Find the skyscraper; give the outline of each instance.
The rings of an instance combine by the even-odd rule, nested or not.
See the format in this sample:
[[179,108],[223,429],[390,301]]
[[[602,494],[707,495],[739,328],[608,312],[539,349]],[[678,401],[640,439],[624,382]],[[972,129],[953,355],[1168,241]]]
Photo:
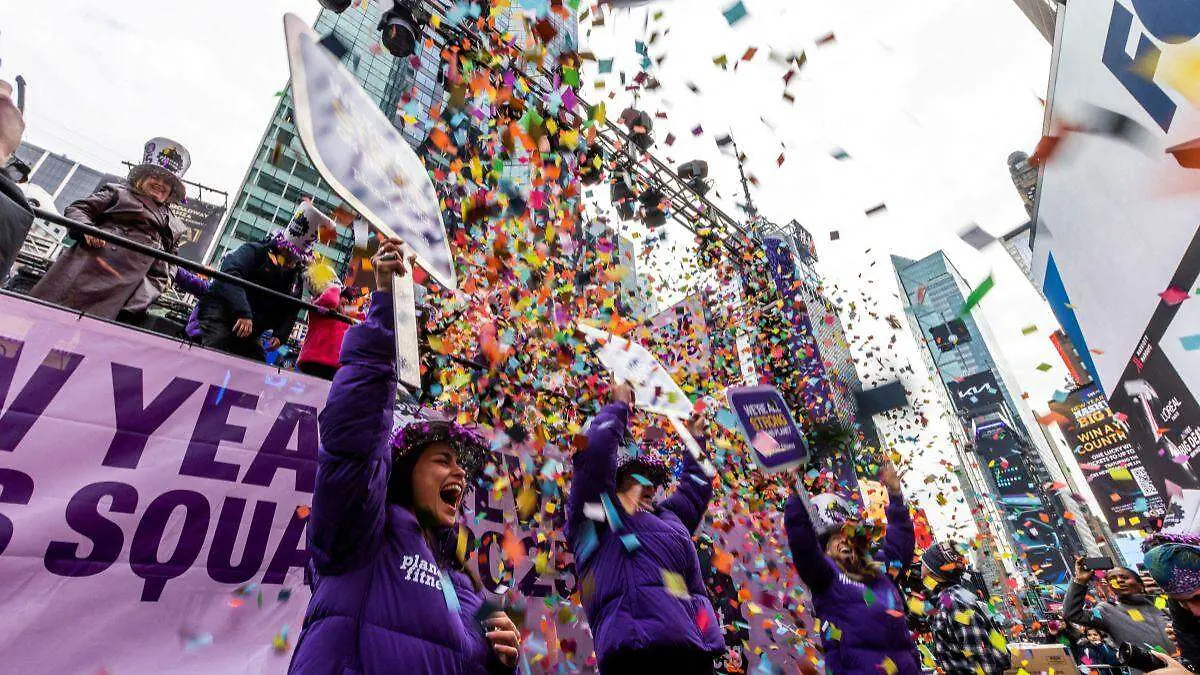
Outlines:
[[1016,4],[1047,41],[1053,43],[1055,34],[1057,9],[1059,3],[1055,0],[1014,0]]
[[966,285],[941,251],[918,261],[893,256],[892,260],[904,295],[905,307],[915,338],[927,348],[922,353],[942,384],[963,431],[970,451],[964,459],[973,485],[969,491],[985,495],[1002,514],[1007,532],[995,533],[999,539],[1013,540],[1030,580],[1042,585],[1062,586],[1068,579],[1070,567],[1063,552],[1080,550],[1080,536],[1063,516],[1067,511],[1062,496],[1049,487],[1062,480],[1062,476],[1051,472],[1037,439],[1032,437],[1022,419],[1023,403],[1014,398],[1005,380],[1004,369],[988,347],[983,330],[973,315],[961,313]]
[[[383,7],[391,7],[391,0],[365,0],[340,13],[322,9],[315,23],[315,31],[322,36],[333,35],[348,48],[341,61],[354,74],[365,90],[393,120],[409,142],[415,146],[425,139],[432,125],[427,117],[430,106],[444,95],[438,81],[441,64],[440,50],[444,40],[430,28],[424,34],[433,44],[421,43],[418,53],[408,58],[397,58],[380,47],[377,27]],[[334,213],[342,204],[311,164],[300,142],[293,120],[293,103],[290,86],[282,90],[278,105],[255,153],[243,184],[233,200],[233,206],[215,246],[208,259],[215,263],[226,252],[245,242],[258,240],[287,223],[304,198],[311,197],[316,207],[327,213]],[[337,264],[347,263],[352,237],[346,229],[339,229],[339,240],[329,245],[319,245],[318,250]]]

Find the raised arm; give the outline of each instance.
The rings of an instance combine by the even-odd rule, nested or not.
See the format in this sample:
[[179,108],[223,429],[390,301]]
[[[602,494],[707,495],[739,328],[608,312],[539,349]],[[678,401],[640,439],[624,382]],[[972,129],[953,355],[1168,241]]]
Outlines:
[[580,525],[585,520],[584,507],[589,504],[599,504],[603,494],[614,495],[616,488],[616,457],[620,443],[627,430],[630,411],[630,406],[628,402],[618,400],[605,406],[595,417],[588,428],[586,447],[577,451],[572,458],[573,473],[567,501],[567,534],[569,542],[573,541]]
[[[713,495],[712,480],[705,475],[700,465],[692,456],[690,452],[685,452],[683,474],[673,494],[661,503],[662,508],[675,514],[690,532],[695,532],[704,516]],[[704,450],[706,438],[698,435],[696,440]]]
[[889,493],[889,503],[885,510],[887,524],[883,550],[884,560],[889,567],[899,570],[911,564],[913,560],[915,545],[915,530],[908,507],[901,492]]
[[[389,281],[377,284],[382,290],[373,294],[366,322],[348,329],[343,345],[340,368],[334,378],[328,401],[319,418],[321,446],[319,450],[317,480],[308,532],[310,548],[318,572],[338,573],[361,566],[378,550],[385,522],[387,485],[391,467],[390,440],[396,389],[394,325],[389,271],[401,264],[397,262],[376,263],[377,275],[384,275]],[[381,255],[392,248],[388,241],[380,249]]]
[[794,565],[801,579],[813,594],[821,593],[831,585],[836,577],[837,572],[832,562],[825,554],[818,538],[806,502],[798,495],[794,495],[787,502],[785,508],[785,525]]

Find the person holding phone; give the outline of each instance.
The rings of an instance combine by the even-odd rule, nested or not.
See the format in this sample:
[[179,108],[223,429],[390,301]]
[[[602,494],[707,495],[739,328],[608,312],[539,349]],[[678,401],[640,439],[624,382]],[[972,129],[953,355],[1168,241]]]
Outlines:
[[[838,495],[826,493],[813,498],[811,513],[806,493],[797,492],[785,505],[785,526],[795,568],[812,595],[815,615],[821,620],[826,672],[832,675],[885,672],[894,675],[917,675],[922,672],[917,651],[905,618],[905,604],[891,574],[900,572],[913,558],[915,542],[914,526],[904,499],[899,476],[892,464],[884,461],[878,477],[889,493],[889,502],[886,508],[887,529],[879,561],[870,549],[870,539],[856,509]],[[801,482],[796,490],[806,490]]]
[[[1063,615],[1066,620],[1108,633],[1116,644],[1127,643],[1157,647],[1167,653],[1175,653],[1176,644],[1169,634],[1171,624],[1168,616],[1154,604],[1153,599],[1144,594],[1144,586],[1136,571],[1123,567],[1114,567],[1106,572],[1105,580],[1116,601],[1100,601],[1089,607],[1084,606],[1089,584],[1098,570],[1092,570],[1080,556],[1075,563],[1075,575],[1066,592],[1063,605]],[[1140,675],[1143,671],[1130,668],[1131,675]]]
[[[704,517],[713,494],[712,482],[689,452],[683,454],[683,473],[672,495],[660,501],[660,491],[671,483],[671,472],[662,457],[646,451],[618,452],[625,441],[635,396],[632,387],[619,383],[610,388],[612,400],[590,421],[585,444],[572,458],[573,475],[566,505],[566,532],[580,578],[581,598],[593,636],[600,674],[609,675],[706,675],[714,672],[714,661],[727,651],[720,623],[708,597],[692,537]],[[688,422],[688,429],[704,447],[702,420],[698,415]]]
[[341,364],[320,417],[320,451],[307,534],[311,557],[308,567],[313,591],[290,667],[291,675],[426,673],[453,675],[514,675],[520,654],[520,632],[505,612],[490,610],[480,582],[457,551],[458,519],[463,500],[488,460],[488,442],[454,420],[418,419],[391,434],[397,391],[392,276],[409,272],[401,256],[401,241],[393,239],[383,243],[373,261],[377,287],[365,322],[348,330],[342,350]]

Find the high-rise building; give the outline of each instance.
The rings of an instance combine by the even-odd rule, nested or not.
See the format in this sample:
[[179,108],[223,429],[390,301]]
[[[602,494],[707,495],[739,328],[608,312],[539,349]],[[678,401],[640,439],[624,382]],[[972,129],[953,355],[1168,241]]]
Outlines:
[[1083,546],[1079,533],[1065,516],[1069,510],[1062,497],[1052,486],[1064,480],[1052,447],[1046,448],[1044,438],[1032,436],[1023,419],[1032,416],[1022,401],[1012,396],[1002,361],[988,347],[984,328],[972,314],[961,314],[967,286],[949,260],[939,251],[919,261],[893,256],[892,260],[902,289],[906,312],[915,337],[926,349],[921,350],[929,367],[941,382],[959,421],[968,451],[962,459],[972,484],[967,492],[983,498],[972,509],[999,508],[1007,531],[993,533],[997,539],[1014,542],[1029,582],[1040,585],[1063,586],[1069,578],[1070,565],[1065,557]]
[[[408,58],[397,58],[381,47],[377,26],[384,6],[391,7],[391,0],[365,0],[340,13],[322,9],[315,23],[315,31],[321,36],[334,35],[347,49],[341,61],[356,77],[364,89],[394,121],[407,140],[415,147],[425,140],[432,126],[427,113],[433,104],[442,100],[443,92],[439,79],[443,38],[429,27],[424,35],[431,43],[422,42],[416,55]],[[310,162],[301,144],[293,119],[294,107],[290,87],[285,87],[269,124],[255,153],[244,181],[209,259],[215,262],[226,252],[245,242],[259,240],[274,230],[285,226],[304,198],[311,198],[316,206],[327,213],[336,212],[343,202],[321,178]],[[318,244],[318,250],[337,264],[348,262],[352,236],[346,229],[339,229],[339,239],[331,245]]]
[[54,199],[54,206],[60,213],[73,202],[89,195],[102,185],[111,182],[123,182],[122,178],[94,168],[88,167],[64,155],[49,151],[27,142],[22,142],[16,152],[16,156],[31,168],[29,182],[46,190]]
[[1053,43],[1055,34],[1057,9],[1060,0],[1015,0],[1016,4],[1047,41]]

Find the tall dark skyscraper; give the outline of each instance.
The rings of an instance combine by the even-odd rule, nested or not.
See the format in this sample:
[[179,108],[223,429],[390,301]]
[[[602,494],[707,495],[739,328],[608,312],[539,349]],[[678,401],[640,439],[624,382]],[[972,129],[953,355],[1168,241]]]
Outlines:
[[983,329],[972,314],[961,314],[967,285],[943,253],[939,251],[919,261],[893,256],[892,260],[904,295],[906,313],[917,341],[924,346],[927,364],[942,383],[966,440],[968,477],[978,484],[963,488],[991,504],[971,505],[975,508],[994,508],[1003,520],[1006,532],[994,532],[996,538],[1013,542],[1026,578],[1041,585],[1063,586],[1070,578],[1068,555],[1081,549],[1080,535],[1063,515],[1072,509],[1064,505],[1064,496],[1049,488],[1057,481],[1022,419],[1023,402],[1014,397],[998,360],[987,346]]

